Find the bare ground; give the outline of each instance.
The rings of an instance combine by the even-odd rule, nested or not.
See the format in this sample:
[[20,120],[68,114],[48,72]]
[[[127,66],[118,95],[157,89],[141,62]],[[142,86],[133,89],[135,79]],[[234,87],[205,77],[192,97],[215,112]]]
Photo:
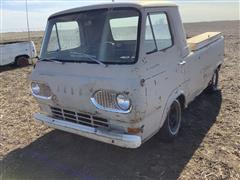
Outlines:
[[[189,36],[208,31],[223,31],[225,38],[225,61],[220,73],[220,90],[214,94],[209,94],[203,93],[194,101],[184,113],[184,120],[180,135],[174,143],[162,143],[157,135],[144,144],[138,149],[133,150],[121,148],[91,140],[75,135],[48,128],[33,121],[33,114],[38,111],[38,105],[30,94],[29,85],[27,78],[33,67],[17,68],[10,66],[0,67],[0,179],[97,179],[207,179],[240,179],[240,100],[239,96],[240,92],[240,53],[240,37],[239,33],[240,29],[239,21],[231,21],[227,22],[196,23],[185,25]],[[41,40],[41,36],[33,35],[33,39],[37,44],[38,50]],[[20,34],[14,34],[17,40],[25,38]],[[7,34],[10,37],[14,36]]]

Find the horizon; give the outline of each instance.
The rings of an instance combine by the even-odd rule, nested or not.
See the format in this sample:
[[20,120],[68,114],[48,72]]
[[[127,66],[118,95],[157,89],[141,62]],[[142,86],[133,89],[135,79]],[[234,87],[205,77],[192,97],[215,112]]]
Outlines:
[[[239,8],[240,8],[239,3],[237,0],[232,1],[206,0],[199,1],[195,0],[187,0],[183,1],[177,0],[171,1],[176,3],[179,7],[183,22],[184,23],[204,22],[223,21],[240,21]],[[89,1],[75,0],[66,1],[60,0],[41,0],[43,1],[35,0],[28,0],[29,23],[30,31],[33,32],[40,31],[44,31],[47,22],[47,18],[52,14],[56,12],[76,7],[79,7],[94,4],[98,4],[101,2],[113,2],[110,0],[105,0],[101,1],[93,0]],[[1,3],[1,17],[0,21],[1,25],[0,33],[13,32],[27,32],[27,22],[25,4],[25,0],[12,0],[14,1],[3,0]],[[114,2],[126,2],[126,0],[117,0]],[[127,2],[135,2],[138,0],[131,0]],[[56,7],[56,2],[57,4],[58,7]]]
[[[206,21],[192,22],[183,22],[183,24],[191,24],[206,23],[212,23],[216,22],[217,23],[226,22],[230,22],[239,21],[239,25],[240,24],[240,20],[219,20],[215,21]],[[28,33],[27,28],[26,30],[20,31],[12,31],[4,32],[0,32],[0,34],[13,33]],[[31,30],[31,27],[29,32],[31,33],[38,32],[44,33],[45,29],[41,30]]]

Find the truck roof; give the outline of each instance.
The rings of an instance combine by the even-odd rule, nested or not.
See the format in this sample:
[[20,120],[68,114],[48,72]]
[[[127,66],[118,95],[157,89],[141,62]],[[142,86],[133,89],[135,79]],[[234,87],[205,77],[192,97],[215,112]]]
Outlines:
[[95,5],[84,6],[76,8],[74,8],[62,11],[56,13],[51,15],[49,18],[50,18],[67,14],[75,13],[77,12],[90,10],[106,8],[121,7],[134,7],[139,9],[153,7],[176,7],[177,5],[171,2],[165,1],[158,1],[160,2],[155,1],[151,2],[147,1],[137,1],[139,2],[123,3],[119,2],[109,3],[93,4]]

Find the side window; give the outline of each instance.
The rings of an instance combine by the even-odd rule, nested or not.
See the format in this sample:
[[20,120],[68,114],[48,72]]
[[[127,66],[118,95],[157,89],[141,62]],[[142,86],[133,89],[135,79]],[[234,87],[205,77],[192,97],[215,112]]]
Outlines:
[[162,50],[172,46],[172,39],[169,27],[167,16],[165,13],[161,13],[157,14],[150,14],[150,16],[154,33],[158,49],[158,50]]
[[80,35],[78,23],[74,21],[70,22],[59,22],[54,25],[52,31],[48,47],[48,51],[55,51],[59,49],[64,50],[66,50],[76,48],[80,46]]
[[[148,27],[149,22],[148,22],[150,19],[150,30],[152,27],[152,35],[154,39],[155,43],[157,47],[157,50],[163,50],[168,48],[172,46],[173,44],[172,37],[170,31],[167,15],[164,13],[152,13],[148,15],[149,19],[146,24],[146,34],[147,34],[149,27]],[[147,41],[146,37],[145,38],[146,40],[144,41]],[[147,49],[146,52],[148,52]]]
[[145,40],[144,44],[145,52],[148,54],[152,52],[157,51],[157,48],[154,36],[153,35],[153,29],[152,29],[149,16],[148,16],[146,21],[146,25]]
[[137,36],[138,26],[139,17],[135,16],[131,17],[123,18],[119,18],[111,19],[110,22],[110,26],[113,38],[116,41],[124,41],[137,40]]

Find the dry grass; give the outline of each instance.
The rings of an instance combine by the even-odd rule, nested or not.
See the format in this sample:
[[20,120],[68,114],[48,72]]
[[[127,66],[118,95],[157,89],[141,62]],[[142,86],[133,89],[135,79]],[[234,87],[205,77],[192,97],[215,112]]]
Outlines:
[[[198,99],[191,104],[189,108],[184,114],[184,121],[182,130],[178,139],[173,144],[166,144],[158,141],[156,136],[146,143],[140,148],[136,150],[128,150],[97,142],[74,135],[50,129],[42,125],[36,124],[33,120],[33,114],[39,110],[36,102],[30,94],[29,85],[27,78],[33,67],[17,68],[11,66],[0,68],[0,147],[1,167],[0,172],[2,179],[88,179],[170,179],[240,179],[240,115],[239,110],[240,78],[239,69],[240,53],[239,21],[232,22],[198,23],[185,25],[189,35],[197,34],[206,31],[223,31],[225,38],[225,62],[220,73],[220,87],[221,91],[213,95],[202,94]],[[34,36],[33,40],[36,42],[38,50],[41,40],[41,36]],[[21,34],[14,34],[14,37],[22,39]]]

